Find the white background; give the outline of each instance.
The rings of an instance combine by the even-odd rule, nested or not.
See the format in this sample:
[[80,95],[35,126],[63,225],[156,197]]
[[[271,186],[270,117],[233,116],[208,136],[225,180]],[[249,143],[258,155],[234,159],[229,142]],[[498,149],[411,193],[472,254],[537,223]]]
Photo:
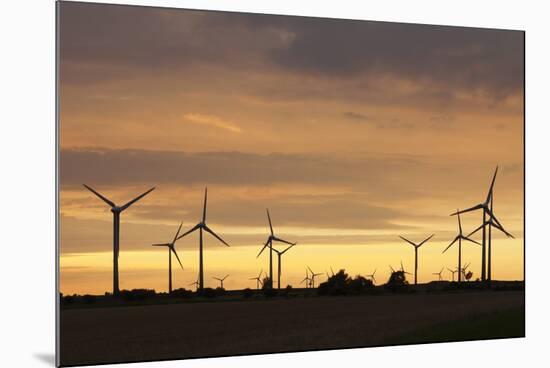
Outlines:
[[[135,364],[131,367],[263,367],[300,366],[333,367],[343,364],[352,367],[405,365],[409,367],[494,367],[543,366],[548,363],[549,291],[550,270],[548,266],[550,243],[546,236],[550,221],[547,209],[550,184],[548,179],[549,135],[548,127],[550,48],[548,20],[549,9],[544,9],[545,2],[497,1],[432,1],[410,0],[369,3],[365,1],[288,1],[284,0],[174,1],[125,1],[123,3],[284,14],[518,29],[526,30],[526,66],[527,214],[526,251],[527,273],[527,338],[495,341],[424,345],[302,353]],[[0,367],[53,366],[54,342],[54,137],[54,48],[55,12],[53,0],[22,1],[13,0],[2,2],[0,28],[1,97],[0,108],[1,139],[0,202],[0,286]]]

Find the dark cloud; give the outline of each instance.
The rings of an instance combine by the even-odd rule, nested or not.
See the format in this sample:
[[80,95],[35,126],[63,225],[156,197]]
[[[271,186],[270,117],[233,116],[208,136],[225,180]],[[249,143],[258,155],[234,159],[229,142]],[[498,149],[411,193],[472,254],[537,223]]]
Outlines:
[[[130,66],[141,68],[140,73],[164,73],[167,68],[176,68],[194,63],[223,65],[233,68],[276,68],[294,72],[350,79],[363,74],[390,75],[444,86],[448,89],[484,90],[499,99],[523,89],[524,47],[523,32],[516,31],[345,20],[251,14],[158,9],[154,8],[76,3],[61,3],[61,44],[62,80],[73,81],[84,78],[107,78],[119,73],[123,75],[131,72]],[[107,67],[119,68],[110,75]]]
[[[213,184],[266,186],[282,184],[303,184],[315,186],[348,185],[359,187],[365,184],[365,189],[386,192],[392,188],[403,187],[394,178],[420,175],[430,169],[430,165],[417,160],[413,156],[385,155],[359,155],[352,158],[342,158],[312,154],[286,154],[282,153],[260,154],[237,152],[206,152],[192,153],[177,151],[158,151],[123,149],[119,150],[103,149],[62,149],[60,159],[60,175],[62,188],[80,186],[84,183],[99,186],[146,185],[209,185]],[[411,186],[408,190],[415,191]]]

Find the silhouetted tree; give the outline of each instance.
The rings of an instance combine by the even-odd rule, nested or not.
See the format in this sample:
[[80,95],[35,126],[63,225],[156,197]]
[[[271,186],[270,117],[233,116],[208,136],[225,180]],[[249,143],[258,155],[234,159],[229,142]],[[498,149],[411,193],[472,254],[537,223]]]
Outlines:
[[407,290],[409,285],[408,281],[406,280],[406,276],[404,271],[398,270],[400,271],[396,271],[392,272],[388,281],[385,285],[385,287],[393,292],[397,292]]
[[354,294],[360,294],[368,291],[374,288],[374,284],[373,284],[372,280],[366,278],[360,275],[357,275],[354,279],[350,280],[348,284],[348,292]]
[[188,298],[192,297],[193,293],[193,291],[185,289],[186,288],[177,288],[179,289],[174,289],[170,295],[170,296],[178,298]]
[[349,276],[343,268],[333,275],[329,277],[327,281],[320,284],[318,288],[318,293],[321,295],[345,295],[349,290],[349,284],[351,280]]

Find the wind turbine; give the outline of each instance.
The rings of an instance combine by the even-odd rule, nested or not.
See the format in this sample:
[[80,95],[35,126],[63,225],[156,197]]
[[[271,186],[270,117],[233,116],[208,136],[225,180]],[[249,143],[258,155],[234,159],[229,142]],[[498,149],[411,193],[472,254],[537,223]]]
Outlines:
[[293,243],[295,244],[289,246],[285,249],[282,251],[280,251],[274,248],[272,250],[276,252],[278,257],[278,289],[280,289],[281,275],[281,259],[282,255],[295,245],[297,243]]
[[434,234],[433,234],[418,244],[411,241],[402,236],[399,236],[401,239],[407,242],[413,246],[415,251],[415,262],[414,283],[416,286],[417,282],[418,261],[418,250],[420,247],[434,236]]
[[189,284],[189,286],[195,285],[197,290],[198,290],[199,284],[198,277],[197,280],[194,282]]
[[201,293],[204,288],[204,278],[203,255],[203,230],[209,233],[216,238],[225,245],[229,248],[229,244],[226,242],[212,230],[208,227],[206,223],[207,201],[207,188],[205,188],[204,204],[203,209],[202,219],[199,223],[189,230],[183,234],[179,236],[176,240],[180,239],[193,232],[199,229],[199,290]]
[[441,272],[435,273],[431,273],[434,275],[438,275],[438,281],[442,281],[442,273],[444,269],[444,267],[443,266],[441,270],[439,271]]
[[256,280],[257,284],[257,290],[261,289],[260,288],[260,284],[262,283],[261,280],[261,275],[263,271],[264,270],[261,270],[257,277],[251,278],[248,280]]
[[464,267],[460,269],[460,271],[465,279],[466,277],[466,271],[470,264],[471,263],[467,263],[465,267],[464,265]]
[[258,252],[257,259],[261,255],[265,248],[269,246],[269,279],[271,282],[271,287],[273,287],[273,269],[272,265],[273,251],[273,241],[281,242],[290,245],[294,245],[297,243],[292,243],[288,241],[282,239],[274,235],[273,227],[271,221],[269,211],[270,210],[266,209],[270,230],[270,234],[264,245],[259,253]]
[[454,278],[455,273],[459,272],[457,271],[459,270],[454,270],[447,268],[448,271],[451,272],[452,276],[452,280],[453,282],[455,281]]
[[315,277],[323,274],[321,273],[314,273],[308,265],[307,269],[308,268],[311,274],[311,279],[310,277],[311,283],[311,287],[314,288],[315,288]]
[[306,267],[306,274],[305,278],[299,283],[301,284],[305,282],[306,282],[306,289],[308,288],[311,282],[311,279],[309,277],[308,270]]
[[180,231],[183,224],[183,222],[182,222],[179,227],[175,236],[171,243],[152,244],[152,246],[163,246],[167,247],[169,258],[168,256],[169,270],[169,294],[173,293],[172,292],[172,253],[175,255],[183,271],[183,267],[178,255],[175,249],[175,243],[177,240]]
[[401,260],[401,267],[400,271],[404,273],[405,274],[411,275],[412,274],[404,270],[403,264]]
[[375,284],[376,283],[375,274],[377,270],[376,268],[373,273],[369,275],[366,276],[370,278],[371,278],[372,282],[373,280]]
[[224,280],[229,276],[228,274],[222,278],[212,277],[215,279],[219,281],[220,281],[221,285],[220,286],[222,290],[223,288],[223,284]]
[[[511,234],[507,233],[504,229],[501,224],[495,216],[492,210],[492,206],[493,190],[496,177],[498,170],[498,165],[495,170],[491,184],[486,198],[484,202],[467,209],[453,213],[452,212],[451,216],[460,214],[481,209],[482,211],[482,224],[480,228],[482,229],[482,258],[481,277],[482,281],[486,281],[486,225],[493,226],[498,225],[498,229],[502,231],[509,237],[511,237]],[[488,219],[493,221],[492,225],[488,221]],[[489,240],[489,244],[492,242]]]
[[[465,240],[476,244],[481,245],[480,243],[472,239],[468,236],[464,236],[462,230],[460,215],[461,211],[460,212],[457,208],[457,213],[459,232],[458,234],[452,242],[445,249],[442,253],[445,253],[452,245],[458,241],[458,265],[457,270],[461,270],[462,245],[462,240]],[[458,282],[461,282],[461,274],[462,273],[458,272]]]
[[120,214],[125,210],[155,189],[155,187],[152,188],[128,202],[122,206],[118,206],[114,203],[90,187],[85,184],[82,185],[111,207],[111,211],[113,214],[113,295],[115,296],[119,295],[119,286],[118,263],[119,254],[120,224]]

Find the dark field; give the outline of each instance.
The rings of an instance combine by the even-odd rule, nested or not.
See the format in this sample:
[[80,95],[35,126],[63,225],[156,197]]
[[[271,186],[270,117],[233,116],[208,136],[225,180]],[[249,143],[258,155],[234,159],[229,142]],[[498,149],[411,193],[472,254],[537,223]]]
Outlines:
[[524,337],[524,291],[493,291],[489,290],[395,295],[324,297],[304,297],[285,299],[190,303],[120,307],[82,308],[61,310],[61,365],[72,365],[217,356],[374,346],[393,344],[512,337]]

